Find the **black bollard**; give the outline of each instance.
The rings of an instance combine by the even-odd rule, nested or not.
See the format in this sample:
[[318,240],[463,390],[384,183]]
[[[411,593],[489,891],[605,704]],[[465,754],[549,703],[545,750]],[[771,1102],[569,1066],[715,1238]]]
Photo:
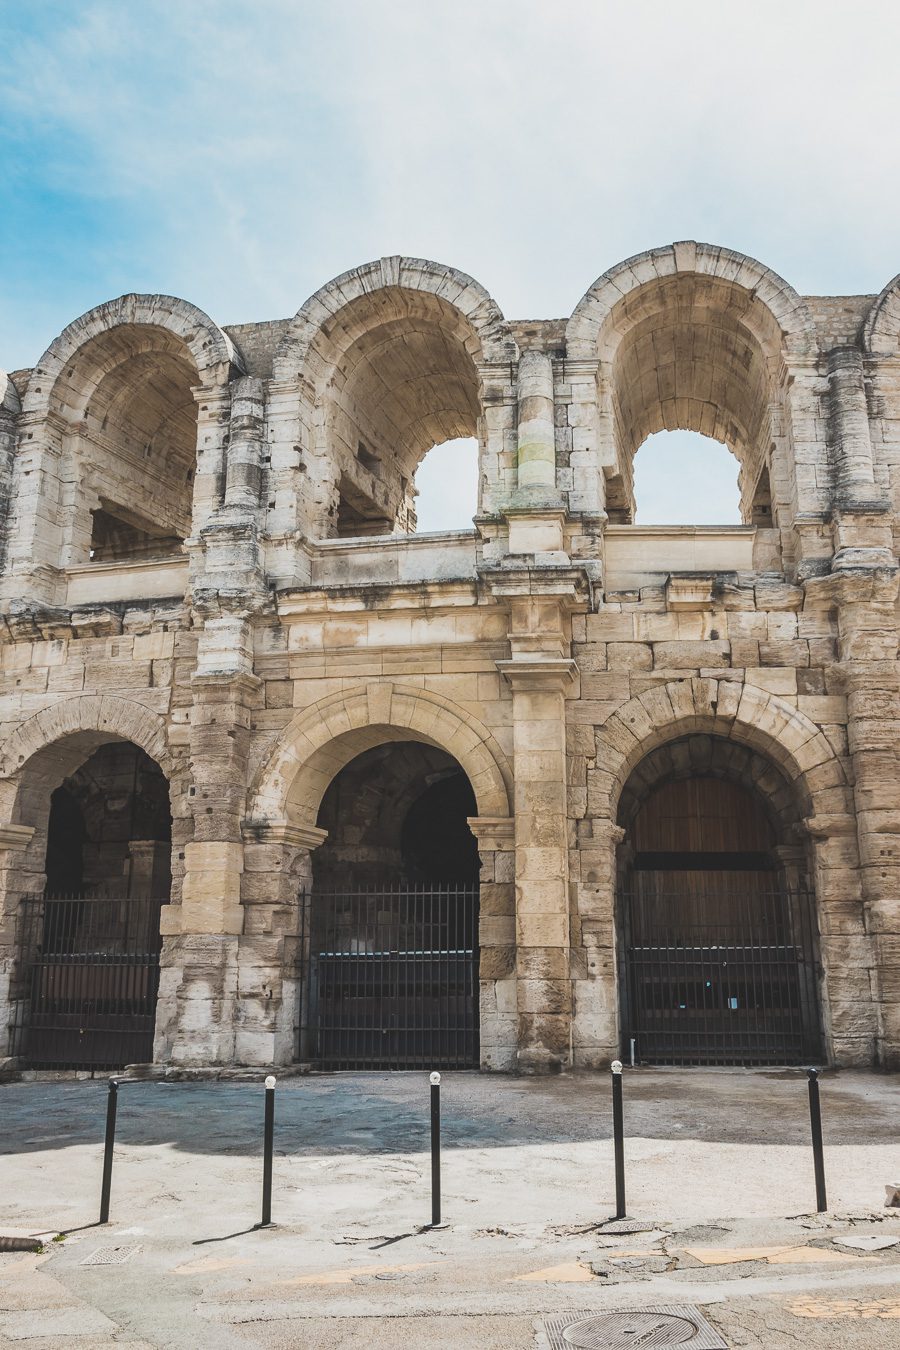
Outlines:
[[616,1060],[611,1064],[613,1121],[615,1161],[616,1219],[624,1219],[626,1214],[624,1155],[624,1134],[622,1077],[623,1067],[621,1061]]
[[262,1215],[261,1222],[258,1227],[271,1226],[272,1177],[274,1143],[275,1077],[270,1075],[265,1079],[264,1145],[263,1180]]
[[108,1224],[109,1218],[113,1158],[116,1124],[118,1084],[115,1078],[110,1078],[108,1095],[104,1153],[99,1224]]
[[441,1220],[441,1179],[440,1156],[440,1092],[441,1074],[435,1071],[430,1074],[431,1146],[432,1218],[430,1228],[444,1227]]
[[810,1120],[814,1161],[817,1208],[817,1212],[822,1213],[827,1212],[827,1203],[820,1101],[818,1075],[818,1070],[811,1068],[807,1070]]

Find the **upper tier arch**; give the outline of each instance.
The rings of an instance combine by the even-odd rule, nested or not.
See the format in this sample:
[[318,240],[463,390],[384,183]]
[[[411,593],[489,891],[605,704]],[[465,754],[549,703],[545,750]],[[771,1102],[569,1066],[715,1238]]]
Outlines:
[[684,241],[640,253],[610,268],[595,281],[576,306],[566,326],[567,355],[571,360],[610,359],[616,343],[613,333],[640,320],[640,294],[671,277],[692,275],[714,279],[733,290],[732,302],[742,321],[765,347],[770,347],[775,323],[786,348],[801,353],[814,350],[811,317],[804,301],[784,279],[756,260],[731,249],[693,241]]
[[188,302],[171,296],[130,293],[97,306],[69,324],[47,349],[32,371],[23,402],[23,412],[35,416],[47,415],[59,397],[59,385],[68,379],[77,381],[76,363],[79,353],[84,347],[120,327],[163,330],[188,354],[201,384],[225,384],[234,368],[243,373],[243,361],[230,339],[204,312]]
[[864,350],[871,355],[900,355],[900,274],[897,274],[883,289],[872,305],[864,322],[862,334]]
[[[501,361],[515,359],[516,349],[502,312],[485,288],[465,273],[436,262],[397,255],[373,261],[343,273],[315,292],[300,308],[274,354],[273,375],[278,381],[298,378],[305,369],[310,351],[317,338],[331,345],[336,357],[350,348],[371,327],[373,306],[385,323],[405,314],[415,318],[415,306],[411,299],[418,293],[438,298],[464,321],[463,343],[474,361]],[[371,306],[358,304],[368,296]]]

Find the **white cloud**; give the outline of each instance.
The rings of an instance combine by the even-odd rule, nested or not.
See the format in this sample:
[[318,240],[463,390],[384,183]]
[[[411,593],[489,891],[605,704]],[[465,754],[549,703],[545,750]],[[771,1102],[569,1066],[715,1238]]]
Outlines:
[[[183,6],[168,0],[85,0],[77,6],[7,6],[7,44],[0,56],[0,110],[20,141],[34,136],[54,191],[78,193],[125,218],[85,263],[77,294],[84,308],[124,289],[166,290],[186,296],[225,324],[290,314],[330,276],[383,253],[408,252],[454,264],[486,285],[510,317],[562,317],[602,270],[647,247],[693,236],[758,256],[803,292],[878,291],[900,268],[900,150],[897,66],[900,10],[893,0],[760,0],[741,6],[716,0],[557,0],[457,0],[441,7],[414,0],[336,0],[324,7],[315,0],[194,0]],[[48,266],[7,287],[5,329],[16,338],[12,365],[29,363],[69,320],[72,288]]]

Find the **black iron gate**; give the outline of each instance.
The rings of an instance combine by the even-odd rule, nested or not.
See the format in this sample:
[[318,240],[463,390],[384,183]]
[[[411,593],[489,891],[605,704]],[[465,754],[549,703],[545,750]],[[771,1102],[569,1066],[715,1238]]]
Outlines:
[[12,1052],[31,1068],[118,1070],[128,1063],[149,1062],[152,1056],[159,973],[161,900],[70,897],[35,897],[22,902],[19,917],[19,948],[23,970],[18,997],[13,1004]]
[[722,907],[732,917],[725,923],[680,924],[678,911],[685,894],[631,891],[620,893],[623,1053],[630,1056],[632,1039],[638,1062],[673,1065],[792,1065],[818,1061],[823,1050],[819,1017],[817,935],[812,899],[805,891],[729,892],[722,897]]
[[470,1068],[479,1064],[478,949],[478,886],[424,885],[373,890],[331,891],[300,897],[303,926],[300,936],[298,1058],[328,1069]]

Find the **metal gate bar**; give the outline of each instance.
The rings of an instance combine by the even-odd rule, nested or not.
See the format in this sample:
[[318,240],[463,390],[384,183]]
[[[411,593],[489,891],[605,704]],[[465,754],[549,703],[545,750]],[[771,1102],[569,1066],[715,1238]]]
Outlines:
[[152,1056],[159,973],[161,899],[38,896],[20,902],[18,944],[22,967],[19,996],[13,1003],[12,1050],[28,1067],[48,1069],[121,1069],[126,1063],[147,1062]]
[[730,922],[679,924],[678,907],[686,892],[620,892],[619,900],[622,929],[623,985],[622,1016],[624,1051],[628,1051],[633,1038],[640,1062],[675,1065],[794,1065],[818,1060],[823,1050],[819,1018],[817,935],[811,898],[803,891],[729,891],[722,893],[721,908],[731,914]]
[[377,889],[333,890],[300,897],[298,1058],[329,1069],[476,1068],[479,1062],[478,949],[478,887],[455,885],[397,886]]

